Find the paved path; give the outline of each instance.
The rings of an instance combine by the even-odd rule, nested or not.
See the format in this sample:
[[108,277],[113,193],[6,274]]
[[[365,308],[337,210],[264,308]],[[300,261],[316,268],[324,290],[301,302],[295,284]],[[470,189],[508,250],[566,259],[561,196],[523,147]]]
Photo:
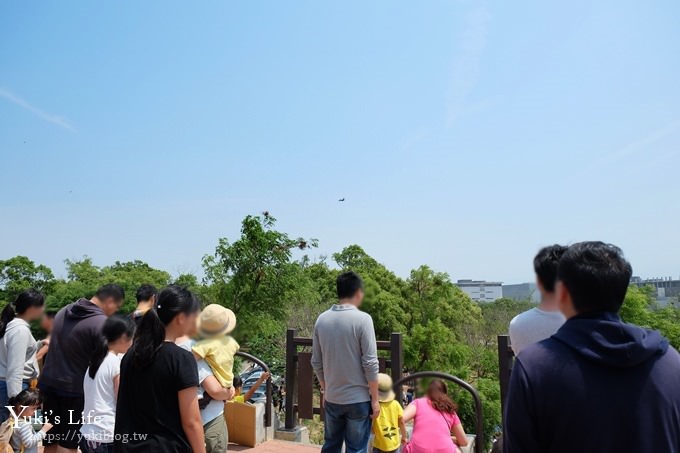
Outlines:
[[319,453],[320,447],[316,446],[299,444],[290,442],[286,442],[274,440],[271,440],[252,448],[229,444],[229,452],[265,453]]

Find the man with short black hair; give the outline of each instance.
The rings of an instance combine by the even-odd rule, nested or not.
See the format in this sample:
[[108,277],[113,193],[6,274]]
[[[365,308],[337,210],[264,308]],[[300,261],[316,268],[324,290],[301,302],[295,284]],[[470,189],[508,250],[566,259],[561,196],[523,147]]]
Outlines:
[[312,365],[319,380],[324,397],[325,431],[322,453],[340,453],[344,442],[346,453],[362,453],[366,451],[371,429],[371,417],[376,418],[380,412],[380,406],[378,394],[378,367],[377,348],[373,323],[371,316],[358,310],[364,298],[362,279],[353,272],[344,272],[337,277],[336,283],[339,302],[320,315],[314,326]]
[[622,322],[618,314],[625,297],[633,270],[618,247],[600,242],[584,242],[570,246],[559,261],[556,294],[558,306],[568,321],[550,338],[526,347],[519,355],[513,368],[505,412],[504,451],[508,453],[532,453],[615,452],[622,451],[679,453],[680,446],[680,356],[659,333]]
[[53,330],[50,339],[49,352],[46,356],[45,365],[39,380],[39,385],[43,398],[43,413],[54,426],[44,441],[45,453],[77,452],[80,436],[81,416],[84,404],[83,395],[83,379],[90,362],[92,351],[97,349],[97,343],[105,341],[102,335],[102,327],[107,318],[118,311],[125,298],[124,290],[117,284],[108,284],[99,288],[90,300],[83,298],[62,308],[55,316]]
[[156,300],[157,290],[153,285],[147,284],[143,284],[136,290],[136,297],[137,305],[135,311],[130,315],[131,319],[135,322],[138,328],[144,314],[151,309],[153,309]]
[[541,295],[541,301],[539,306],[519,314],[510,321],[509,332],[511,346],[516,356],[524,348],[529,345],[540,341],[549,337],[557,331],[565,321],[565,317],[560,313],[555,296],[555,287],[557,279],[557,269],[559,260],[568,247],[557,245],[552,245],[541,249],[534,259],[534,267],[538,289]]

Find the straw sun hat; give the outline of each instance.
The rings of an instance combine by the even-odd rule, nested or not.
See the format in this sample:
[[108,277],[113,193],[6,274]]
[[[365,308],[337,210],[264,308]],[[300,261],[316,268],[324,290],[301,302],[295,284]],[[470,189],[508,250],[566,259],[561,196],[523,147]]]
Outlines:
[[211,338],[225,335],[233,331],[236,326],[236,317],[233,311],[227,308],[217,304],[210,304],[203,309],[198,319],[198,333],[204,338]]
[[392,378],[388,375],[384,373],[378,373],[378,384],[379,402],[392,402],[395,398],[395,394],[393,390],[393,382]]

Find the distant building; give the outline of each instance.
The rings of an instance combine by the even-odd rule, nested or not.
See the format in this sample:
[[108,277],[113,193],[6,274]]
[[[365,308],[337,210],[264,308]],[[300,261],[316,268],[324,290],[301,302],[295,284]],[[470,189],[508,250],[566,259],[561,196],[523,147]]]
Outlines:
[[656,290],[656,299],[660,304],[664,305],[670,301],[678,301],[678,297],[680,296],[680,279],[672,279],[672,277],[643,279],[634,275],[631,280],[631,284],[641,287],[648,286],[653,286]]
[[535,283],[523,283],[519,284],[502,285],[502,297],[518,301],[530,301],[536,303],[540,303],[540,293]]
[[455,284],[473,300],[479,302],[492,302],[502,297],[503,297],[502,284],[501,282],[492,282],[473,280],[457,280],[459,281]]

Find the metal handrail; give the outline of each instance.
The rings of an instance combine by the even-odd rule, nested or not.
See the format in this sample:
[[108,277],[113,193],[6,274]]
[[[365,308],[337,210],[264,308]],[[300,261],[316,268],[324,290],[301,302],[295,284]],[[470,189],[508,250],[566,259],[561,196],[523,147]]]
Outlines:
[[272,379],[269,367],[262,360],[257,357],[247,353],[241,351],[237,351],[235,355],[245,359],[258,365],[266,372],[270,373],[270,375],[266,382],[266,394],[265,417],[265,427],[271,427],[272,423],[271,422],[272,393],[272,384],[271,379]]
[[423,371],[414,373],[403,377],[395,382],[393,388],[397,390],[397,394],[401,395],[401,386],[406,382],[417,380],[423,378],[436,378],[450,381],[463,388],[471,394],[475,404],[476,417],[475,442],[475,453],[484,453],[483,413],[481,399],[476,389],[471,385],[465,381],[455,376],[445,373],[433,371]]

